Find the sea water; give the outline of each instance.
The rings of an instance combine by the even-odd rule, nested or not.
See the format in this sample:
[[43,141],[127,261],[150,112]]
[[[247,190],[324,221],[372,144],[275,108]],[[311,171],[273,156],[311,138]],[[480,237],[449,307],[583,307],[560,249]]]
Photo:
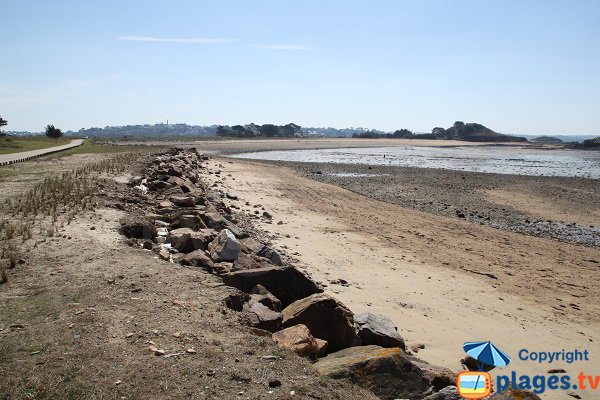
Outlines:
[[399,166],[407,167],[434,168],[490,173],[545,176],[582,177],[596,179],[600,178],[600,151],[568,150],[546,150],[523,147],[478,145],[476,146],[456,146],[446,147],[424,146],[407,146],[364,148],[318,149],[306,150],[268,151],[238,154],[231,156],[237,158],[299,162],[336,163]]

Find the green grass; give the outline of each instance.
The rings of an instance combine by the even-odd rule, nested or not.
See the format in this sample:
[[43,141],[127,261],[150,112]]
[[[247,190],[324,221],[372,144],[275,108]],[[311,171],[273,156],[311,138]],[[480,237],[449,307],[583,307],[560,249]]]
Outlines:
[[50,158],[57,158],[77,154],[97,154],[134,152],[139,152],[158,151],[168,148],[164,146],[132,145],[133,144],[123,145],[114,145],[108,144],[94,140],[85,140],[82,145],[77,147],[47,156]]
[[63,145],[70,143],[71,138],[62,138],[57,140],[35,135],[34,137],[4,137],[0,138],[0,154],[8,154],[28,151],[41,149]]

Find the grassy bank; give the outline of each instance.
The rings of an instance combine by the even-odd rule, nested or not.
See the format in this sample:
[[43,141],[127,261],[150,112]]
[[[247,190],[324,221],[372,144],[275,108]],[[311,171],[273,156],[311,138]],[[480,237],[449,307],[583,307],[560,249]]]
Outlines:
[[70,143],[71,139],[69,138],[63,138],[56,140],[41,136],[34,136],[30,137],[21,137],[17,138],[13,137],[8,137],[0,138],[0,154],[9,154],[41,149],[63,145]]
[[107,143],[94,140],[85,140],[82,145],[77,147],[47,156],[46,158],[57,158],[77,154],[99,154],[114,153],[137,152],[145,152],[166,149],[168,146],[155,146],[130,144],[119,145],[107,144]]

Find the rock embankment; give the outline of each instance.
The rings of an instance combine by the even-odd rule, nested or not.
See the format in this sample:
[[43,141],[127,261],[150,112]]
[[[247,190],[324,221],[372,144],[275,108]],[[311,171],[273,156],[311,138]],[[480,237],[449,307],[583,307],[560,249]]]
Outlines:
[[239,321],[257,335],[269,337],[279,346],[314,361],[316,370],[334,379],[346,379],[370,390],[383,399],[421,399],[436,394],[438,399],[454,398],[455,373],[445,368],[430,365],[406,352],[404,341],[391,320],[385,316],[374,314],[355,315],[340,301],[324,293],[320,286],[300,270],[286,262],[287,257],[259,240],[251,229],[241,228],[232,209],[225,204],[217,190],[206,186],[201,177],[206,173],[203,163],[207,158],[193,149],[174,149],[148,161],[144,168],[142,177],[132,183],[138,190],[137,197],[128,201],[136,204],[139,213],[123,218],[121,232],[129,238],[131,244],[152,250],[163,259],[192,268],[201,268],[222,278],[223,284],[236,289],[224,300],[226,306],[239,313]]

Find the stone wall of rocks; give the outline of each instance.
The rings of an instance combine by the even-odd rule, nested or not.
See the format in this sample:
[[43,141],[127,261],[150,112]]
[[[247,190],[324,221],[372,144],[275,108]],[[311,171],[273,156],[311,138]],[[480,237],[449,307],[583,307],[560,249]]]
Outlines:
[[174,149],[149,160],[144,168],[142,178],[132,183],[136,191],[138,212],[121,219],[121,231],[133,243],[154,251],[163,259],[189,267],[203,269],[222,278],[224,284],[238,289],[225,300],[226,306],[238,312],[242,323],[249,326],[253,333],[269,337],[280,346],[314,361],[314,367],[324,375],[337,379],[347,379],[370,390],[383,399],[434,399],[457,399],[454,373],[446,368],[433,366],[407,353],[404,342],[393,322],[385,316],[370,313],[355,315],[340,301],[324,293],[321,287],[297,268],[284,262],[282,254],[255,239],[251,233],[240,228],[231,209],[224,204],[219,194],[214,192],[202,182],[207,158],[193,149]]

